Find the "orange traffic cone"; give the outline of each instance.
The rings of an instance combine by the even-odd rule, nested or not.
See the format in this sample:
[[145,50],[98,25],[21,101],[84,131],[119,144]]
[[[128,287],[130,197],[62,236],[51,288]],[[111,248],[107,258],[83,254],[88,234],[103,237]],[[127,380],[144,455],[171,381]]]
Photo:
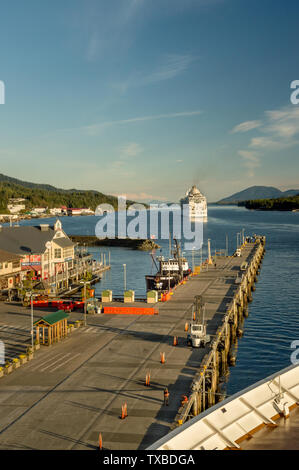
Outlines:
[[127,407],[127,403],[125,402],[124,406],[124,410],[125,418],[128,416]]
[[193,321],[197,320],[196,319],[196,315],[194,310],[193,315]]
[[160,361],[163,365],[165,362],[165,352],[161,353],[160,354]]
[[125,419],[125,414],[124,405],[122,405],[121,410],[121,414],[120,418],[123,419]]
[[102,438],[102,434],[100,432],[99,437],[99,450],[102,450],[103,448]]
[[146,386],[150,386],[150,373],[147,373],[146,376],[145,384]]
[[188,323],[186,321],[185,326],[185,332],[187,332],[189,327]]

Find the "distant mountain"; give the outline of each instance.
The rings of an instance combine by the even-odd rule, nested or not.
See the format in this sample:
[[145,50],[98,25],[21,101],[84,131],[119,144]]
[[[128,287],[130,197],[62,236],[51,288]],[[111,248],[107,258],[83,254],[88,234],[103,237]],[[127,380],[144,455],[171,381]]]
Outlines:
[[277,188],[268,186],[253,186],[241,191],[236,193],[217,202],[217,204],[236,204],[241,201],[253,200],[260,199],[271,199],[283,197],[293,196],[299,194],[299,190],[292,189],[285,191],[281,191]]
[[[85,190],[71,189],[65,189],[57,188],[51,185],[45,184],[34,183],[21,180],[20,180],[16,178],[10,177],[0,173],[0,183],[6,183],[13,184],[21,186],[25,188],[34,189],[41,189],[41,190],[65,193],[72,193],[74,192],[79,193],[83,193],[87,191]],[[102,194],[97,191],[93,190],[88,190],[89,193]]]

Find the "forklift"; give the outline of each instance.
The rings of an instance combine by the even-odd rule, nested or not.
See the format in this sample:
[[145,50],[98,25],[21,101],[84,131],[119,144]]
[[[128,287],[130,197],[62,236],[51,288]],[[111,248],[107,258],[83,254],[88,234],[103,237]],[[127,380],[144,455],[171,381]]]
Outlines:
[[205,306],[202,302],[201,296],[195,296],[194,302],[191,313],[192,315],[190,325],[190,332],[187,336],[187,341],[188,345],[197,348],[203,347],[204,348],[206,344],[210,342],[210,335],[207,334],[207,329],[204,317]]

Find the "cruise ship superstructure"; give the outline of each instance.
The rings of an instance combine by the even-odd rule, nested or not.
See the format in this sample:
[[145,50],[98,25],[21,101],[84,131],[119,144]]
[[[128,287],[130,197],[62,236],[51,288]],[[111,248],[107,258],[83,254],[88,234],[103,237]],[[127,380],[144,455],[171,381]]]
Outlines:
[[185,197],[180,201],[181,205],[188,204],[189,206],[189,217],[196,219],[207,219],[207,202],[206,198],[194,184],[186,193]]

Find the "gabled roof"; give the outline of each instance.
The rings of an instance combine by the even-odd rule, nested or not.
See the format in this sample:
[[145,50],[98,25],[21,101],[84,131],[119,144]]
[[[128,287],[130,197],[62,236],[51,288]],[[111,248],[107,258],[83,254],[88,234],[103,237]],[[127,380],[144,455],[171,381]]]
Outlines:
[[38,325],[40,323],[46,323],[50,326],[52,326],[60,321],[65,319],[69,317],[69,314],[62,310],[60,310],[56,312],[53,312],[43,317],[42,317],[34,323],[34,325]]
[[0,249],[13,253],[22,255],[31,254],[43,254],[46,250],[46,242],[52,241],[56,233],[53,226],[49,226],[47,230],[41,230],[41,226],[29,226],[21,225],[23,226],[4,227],[2,226],[0,230]]
[[69,238],[64,237],[54,238],[53,242],[62,248],[71,247],[75,246],[75,242],[74,244]]

